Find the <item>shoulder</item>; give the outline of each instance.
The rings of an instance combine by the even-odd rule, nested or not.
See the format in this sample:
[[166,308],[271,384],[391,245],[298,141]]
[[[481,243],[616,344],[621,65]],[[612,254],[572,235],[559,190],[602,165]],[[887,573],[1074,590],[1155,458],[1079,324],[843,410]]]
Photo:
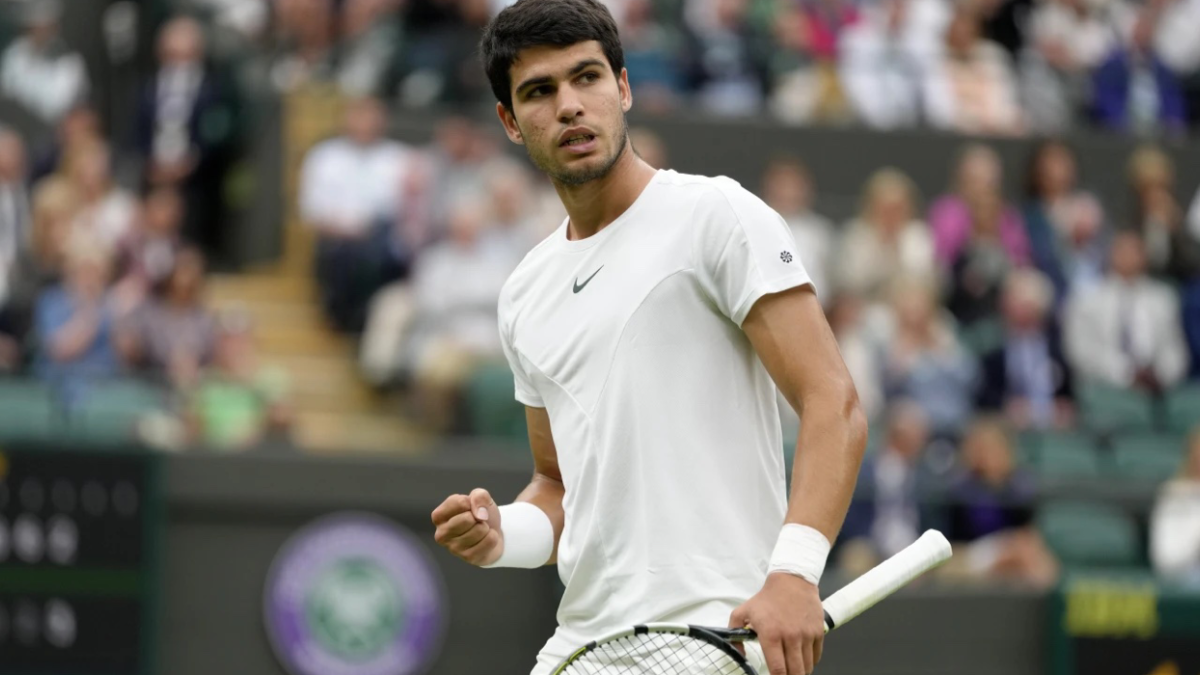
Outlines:
[[765,212],[776,213],[758,197],[742,186],[735,180],[726,176],[706,176],[680,173],[672,171],[662,171],[659,181],[666,199],[677,199],[694,204],[698,210],[704,213],[739,216]]
[[501,326],[511,325],[521,306],[535,297],[542,285],[540,281],[541,273],[546,267],[553,253],[555,238],[564,236],[562,224],[527,253],[509,275],[501,289],[498,307]]

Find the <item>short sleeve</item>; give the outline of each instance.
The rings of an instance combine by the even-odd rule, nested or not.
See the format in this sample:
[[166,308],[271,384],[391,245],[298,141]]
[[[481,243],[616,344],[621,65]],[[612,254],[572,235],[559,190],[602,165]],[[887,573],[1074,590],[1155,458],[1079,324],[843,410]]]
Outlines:
[[514,377],[515,393],[515,399],[526,406],[544,408],[545,404],[533,385],[532,380],[513,344],[512,333],[512,327],[507,319],[506,304],[502,298],[500,305],[500,316],[499,325],[502,349]]
[[813,283],[802,263],[795,239],[782,217],[758,198],[733,182],[729,181],[701,198],[697,204],[697,227],[694,242],[695,269],[701,284],[720,311],[740,327],[756,302],[763,296]]

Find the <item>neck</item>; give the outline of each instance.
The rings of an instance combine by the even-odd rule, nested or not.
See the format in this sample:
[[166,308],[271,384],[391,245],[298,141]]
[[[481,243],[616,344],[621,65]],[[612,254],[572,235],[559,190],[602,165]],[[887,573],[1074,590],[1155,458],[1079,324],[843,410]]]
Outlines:
[[654,176],[655,170],[637,156],[628,142],[619,159],[605,176],[580,185],[565,185],[555,182],[555,188],[569,216],[568,235],[571,240],[583,239],[594,235],[621,215],[632,205]]

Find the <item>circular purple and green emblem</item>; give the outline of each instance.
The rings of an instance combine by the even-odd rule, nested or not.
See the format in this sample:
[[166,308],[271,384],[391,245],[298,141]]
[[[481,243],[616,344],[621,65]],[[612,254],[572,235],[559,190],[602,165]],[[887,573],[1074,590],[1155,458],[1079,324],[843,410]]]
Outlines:
[[361,513],[342,513],[321,518],[296,532],[277,554],[268,575],[265,593],[265,619],[268,636],[279,659],[292,675],[414,675],[423,671],[440,649],[445,620],[442,577],[421,543],[399,525],[382,517]]

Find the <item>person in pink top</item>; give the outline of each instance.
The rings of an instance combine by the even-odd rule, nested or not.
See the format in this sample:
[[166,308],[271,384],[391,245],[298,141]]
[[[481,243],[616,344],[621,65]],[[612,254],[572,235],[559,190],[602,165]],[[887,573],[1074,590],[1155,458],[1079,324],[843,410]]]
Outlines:
[[[999,198],[1001,191],[1001,167],[999,157],[991,148],[981,144],[973,144],[966,147],[960,155],[955,174],[954,192],[942,196],[933,203],[929,212],[929,224],[933,235],[936,260],[943,269],[950,270],[972,238],[974,228],[971,204]],[[1005,201],[998,222],[998,238],[1012,266],[1024,266],[1030,263],[1030,245],[1020,213]]]

